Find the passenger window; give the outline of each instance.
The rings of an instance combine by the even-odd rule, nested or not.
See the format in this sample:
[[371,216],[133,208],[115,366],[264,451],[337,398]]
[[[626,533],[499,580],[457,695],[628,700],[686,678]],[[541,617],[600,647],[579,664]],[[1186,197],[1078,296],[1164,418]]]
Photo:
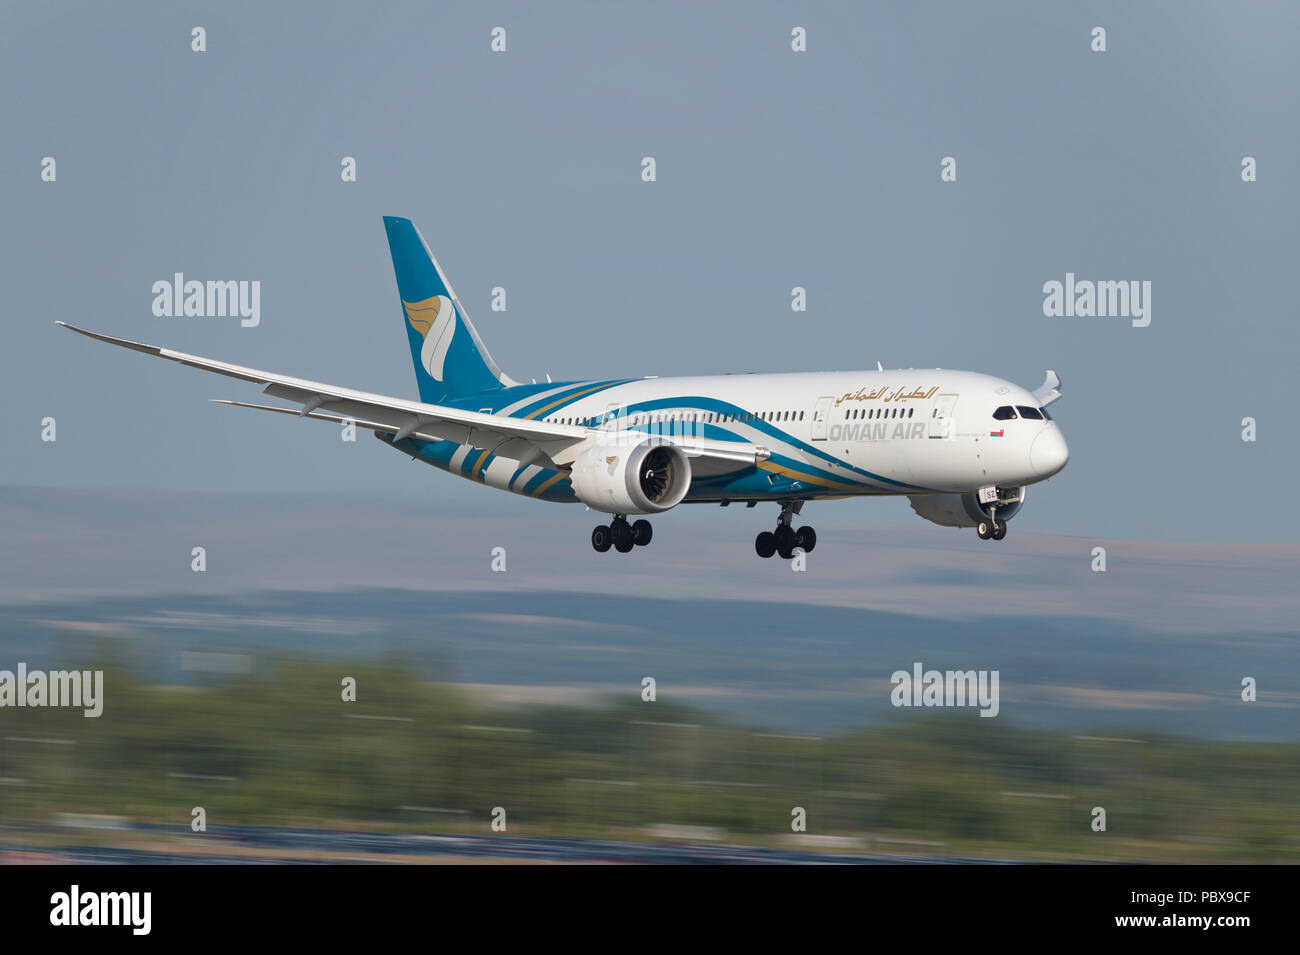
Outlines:
[[1035,420],[1041,420],[1043,416],[1042,412],[1036,408],[1028,406],[1015,406],[1021,418]]
[[993,413],[993,418],[997,420],[1011,420],[1016,418],[1015,410],[1010,406],[1003,406],[996,409]]

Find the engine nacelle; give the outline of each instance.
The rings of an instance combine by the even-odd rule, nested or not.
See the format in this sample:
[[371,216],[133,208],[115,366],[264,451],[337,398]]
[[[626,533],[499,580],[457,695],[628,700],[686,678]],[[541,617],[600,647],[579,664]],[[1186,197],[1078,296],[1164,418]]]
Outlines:
[[624,439],[615,439],[594,445],[578,455],[571,468],[571,482],[575,495],[592,509],[612,514],[650,514],[668,510],[682,501],[690,487],[691,471],[689,459],[679,447],[663,440],[638,434]]
[[[989,516],[979,503],[977,495],[972,493],[963,494],[921,495],[909,496],[912,508],[919,516],[941,526],[969,528],[974,527]],[[999,487],[996,517],[1008,522],[1020,509],[1026,496],[1026,487],[1007,488]]]

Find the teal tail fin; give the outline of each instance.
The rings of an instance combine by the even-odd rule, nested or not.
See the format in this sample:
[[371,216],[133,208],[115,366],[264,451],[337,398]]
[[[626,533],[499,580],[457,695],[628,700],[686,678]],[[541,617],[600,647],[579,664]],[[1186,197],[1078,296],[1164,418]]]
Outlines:
[[426,403],[440,403],[463,396],[497,390],[517,384],[502,372],[490,356],[438,264],[411,219],[383,217],[403,311],[403,317],[414,362],[420,400]]

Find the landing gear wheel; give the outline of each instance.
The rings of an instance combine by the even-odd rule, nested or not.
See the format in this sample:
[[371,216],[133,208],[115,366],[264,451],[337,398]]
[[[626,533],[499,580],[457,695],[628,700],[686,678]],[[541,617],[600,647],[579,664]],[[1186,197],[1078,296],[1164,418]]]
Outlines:
[[796,534],[796,546],[802,548],[805,553],[811,553],[815,547],[817,539],[816,531],[810,526],[804,526],[799,528]]
[[610,527],[606,525],[599,525],[593,529],[591,537],[593,547],[597,552],[604,553],[610,549],[612,541],[612,536]]
[[652,538],[653,532],[652,526],[648,520],[640,519],[632,524],[633,537],[635,545],[644,546],[649,544]]
[[997,540],[1002,540],[1006,535],[1007,531],[1006,522],[999,518],[994,521],[991,533],[992,539]]
[[762,532],[757,535],[755,542],[755,548],[758,556],[765,559],[770,558],[776,553],[777,545],[775,535],[771,532]]
[[783,524],[778,526],[774,533],[778,549],[784,555],[784,551],[791,550],[798,544],[796,532],[788,524]]
[[620,553],[626,553],[631,551],[635,545],[634,540],[634,533],[631,527],[625,520],[619,519],[612,524],[610,529],[614,547]]
[[976,529],[978,537],[982,540],[987,540],[991,538],[993,524],[989,520],[985,519],[978,522]]

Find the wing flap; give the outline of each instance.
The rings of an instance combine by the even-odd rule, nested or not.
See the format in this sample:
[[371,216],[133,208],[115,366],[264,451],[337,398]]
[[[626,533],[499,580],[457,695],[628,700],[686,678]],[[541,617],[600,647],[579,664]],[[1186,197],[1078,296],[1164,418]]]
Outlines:
[[365,430],[375,430],[385,432],[393,430],[393,425],[382,422],[352,418],[348,416],[331,414],[314,411],[303,412],[297,409],[278,406],[264,405],[225,399],[209,399],[214,403],[237,407],[274,412],[293,416],[342,424],[350,422]]

